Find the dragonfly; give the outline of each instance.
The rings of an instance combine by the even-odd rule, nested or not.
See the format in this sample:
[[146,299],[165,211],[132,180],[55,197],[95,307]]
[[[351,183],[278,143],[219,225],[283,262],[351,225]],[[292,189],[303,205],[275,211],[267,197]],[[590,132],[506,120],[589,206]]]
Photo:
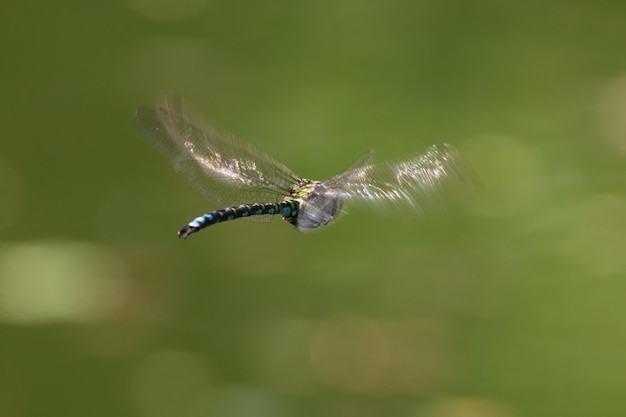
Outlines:
[[387,213],[388,202],[422,215],[430,208],[443,206],[460,190],[476,187],[476,180],[469,165],[457,149],[449,144],[429,146],[424,152],[404,161],[393,163],[374,163],[374,150],[369,151],[343,172],[325,181],[312,180],[298,176],[288,167],[264,152],[228,133],[220,131],[204,120],[191,104],[176,94],[159,97],[153,104],[140,107],[136,112],[140,126],[153,145],[166,157],[176,170],[210,202],[218,208],[194,219],[178,231],[178,236],[185,238],[209,226],[241,218],[259,222],[270,222],[277,214],[300,231],[307,231],[333,222],[344,211],[344,204],[363,203],[383,208],[382,212]]

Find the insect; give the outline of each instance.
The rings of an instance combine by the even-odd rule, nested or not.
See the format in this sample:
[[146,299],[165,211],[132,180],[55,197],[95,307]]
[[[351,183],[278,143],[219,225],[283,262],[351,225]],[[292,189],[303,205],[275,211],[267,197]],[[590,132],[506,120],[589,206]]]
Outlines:
[[177,171],[191,183],[204,197],[218,208],[191,221],[178,232],[178,236],[185,238],[208,226],[240,218],[263,222],[271,221],[274,215],[278,215],[301,231],[318,228],[335,220],[342,211],[344,203],[367,203],[386,208],[390,202],[419,213],[430,207],[442,205],[455,191],[475,184],[474,176],[461,154],[452,145],[430,146],[424,153],[400,163],[373,163],[373,151],[368,152],[345,171],[325,181],[319,181],[302,178],[272,157],[230,134],[219,132],[203,120],[187,102],[177,95],[162,96],[153,105],[140,107],[136,112],[140,125],[154,146],[166,156]]

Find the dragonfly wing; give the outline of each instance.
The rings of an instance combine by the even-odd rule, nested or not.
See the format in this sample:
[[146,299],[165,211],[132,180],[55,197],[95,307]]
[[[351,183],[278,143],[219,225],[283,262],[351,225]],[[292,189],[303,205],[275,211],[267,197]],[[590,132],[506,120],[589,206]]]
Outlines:
[[458,150],[451,145],[445,144],[441,146],[430,146],[426,152],[412,159],[398,163],[367,163],[355,166],[323,183],[327,188],[339,191],[346,203],[351,201],[368,203],[374,206],[384,208],[379,203],[392,201],[402,208],[409,208],[421,214],[445,205],[467,191],[476,189],[478,183],[473,172]]
[[353,163],[343,172],[345,173],[373,164],[375,155],[375,151],[372,149],[370,149]]
[[[291,187],[297,180],[297,175],[284,165],[265,153],[227,133],[220,132],[199,117],[193,107],[177,96],[164,96],[152,105],[139,108],[137,114],[139,123],[152,143],[172,164],[176,170],[208,200],[219,208],[259,202],[264,203],[281,201]],[[258,216],[250,218],[259,221],[268,221],[272,216]]]

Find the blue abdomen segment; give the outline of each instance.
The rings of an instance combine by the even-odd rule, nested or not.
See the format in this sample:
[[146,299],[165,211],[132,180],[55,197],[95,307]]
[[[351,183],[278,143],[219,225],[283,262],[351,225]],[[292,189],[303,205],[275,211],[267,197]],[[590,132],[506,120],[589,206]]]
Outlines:
[[240,218],[258,215],[272,215],[279,214],[285,219],[289,221],[296,218],[298,214],[298,202],[291,200],[278,203],[262,203],[246,204],[213,211],[196,218],[178,232],[179,237],[186,237],[204,228],[215,224]]

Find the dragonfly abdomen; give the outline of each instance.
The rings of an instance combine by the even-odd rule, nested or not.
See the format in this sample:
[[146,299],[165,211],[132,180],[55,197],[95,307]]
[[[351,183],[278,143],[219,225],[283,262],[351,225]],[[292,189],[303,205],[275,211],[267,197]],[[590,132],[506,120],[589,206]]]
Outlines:
[[178,232],[179,237],[186,237],[206,227],[223,222],[251,216],[262,215],[273,215],[278,214],[288,221],[297,218],[299,202],[293,200],[289,200],[278,203],[262,203],[246,204],[213,211],[196,218]]

